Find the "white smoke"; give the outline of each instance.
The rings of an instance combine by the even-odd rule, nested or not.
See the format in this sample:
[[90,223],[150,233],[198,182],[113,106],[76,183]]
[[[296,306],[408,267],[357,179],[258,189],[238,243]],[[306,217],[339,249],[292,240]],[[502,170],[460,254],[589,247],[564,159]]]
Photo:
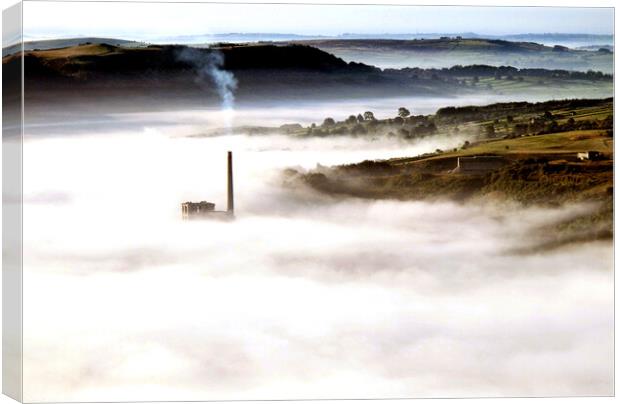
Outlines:
[[235,98],[234,93],[238,84],[234,74],[223,69],[224,65],[224,56],[220,51],[214,50],[207,51],[190,48],[184,48],[178,55],[179,60],[191,64],[198,73],[198,79],[199,83],[204,84],[208,81],[215,85],[215,89],[221,101],[221,106],[226,128],[230,129],[232,126]]

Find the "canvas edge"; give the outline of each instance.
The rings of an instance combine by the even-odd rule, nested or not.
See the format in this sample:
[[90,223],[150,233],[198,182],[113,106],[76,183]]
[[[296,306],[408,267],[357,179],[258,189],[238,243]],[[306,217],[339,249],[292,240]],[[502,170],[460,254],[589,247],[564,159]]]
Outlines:
[[3,68],[2,112],[3,116],[2,139],[2,194],[3,198],[2,215],[2,384],[2,394],[21,402],[23,398],[23,332],[22,293],[23,289],[22,230],[22,169],[23,135],[23,6],[20,2],[2,11],[3,22],[2,37],[3,49],[9,46],[17,45],[19,52],[14,68]]

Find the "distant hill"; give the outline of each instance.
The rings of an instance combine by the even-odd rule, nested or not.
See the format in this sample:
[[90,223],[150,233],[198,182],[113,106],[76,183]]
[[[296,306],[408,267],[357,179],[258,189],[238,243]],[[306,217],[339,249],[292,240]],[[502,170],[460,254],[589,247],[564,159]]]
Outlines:
[[[214,82],[225,70],[229,80],[236,82],[235,97],[242,101],[261,101],[346,99],[375,97],[428,96],[453,96],[473,94],[533,94],[544,97],[609,96],[613,85],[612,76],[594,72],[574,72],[562,70],[528,69],[482,65],[455,66],[451,68],[435,69],[412,68],[383,70],[367,64],[350,62],[315,47],[298,44],[246,44],[240,45],[230,44],[204,49],[168,45],[164,46],[127,47],[104,44],[86,44],[58,49],[26,51],[24,55],[26,100],[44,102],[61,97],[68,102],[99,101],[112,100],[129,103],[138,96],[149,102],[178,102],[192,99],[191,103],[217,103],[221,87]],[[3,57],[4,68],[18,64],[17,55]],[[213,63],[219,58],[222,66]]]
[[599,51],[599,52],[607,50],[607,51],[612,52],[614,51],[614,47],[615,46],[611,45],[597,44],[599,45],[594,45],[582,46],[575,48],[579,50]]
[[[24,51],[35,50],[44,50],[62,48],[76,46],[82,44],[100,44],[102,43],[117,46],[131,47],[140,46],[145,46],[146,44],[142,42],[112,38],[88,37],[82,37],[78,38],[56,39],[48,40],[24,41]],[[21,50],[21,44],[18,44],[2,48],[2,57],[13,54]]]
[[609,73],[613,72],[613,55],[608,52],[572,49],[561,45],[548,46],[533,42],[516,42],[498,39],[462,37],[458,36],[433,39],[414,39],[410,40],[394,39],[332,39],[293,41],[289,43],[305,44],[322,49],[346,60],[353,60],[385,68],[400,68],[407,67],[436,68],[449,67],[455,65],[484,64],[498,66],[506,65],[521,68],[535,68],[577,70],[595,70]]
[[548,51],[553,51],[551,47],[532,42],[515,42],[497,39],[457,37],[444,37],[435,39],[413,39],[409,40],[395,39],[341,39],[307,40],[302,42],[305,44],[320,47],[354,47],[371,49],[396,50],[415,50],[432,52],[433,51],[452,51],[456,50],[475,51],[512,52],[532,53]]
[[[475,33],[455,34],[344,34],[337,36],[316,36],[289,34],[237,33],[219,34],[172,36],[152,39],[152,43],[113,38],[84,37],[24,42],[24,50],[47,50],[93,43],[106,44],[123,47],[143,47],[154,44],[184,45],[207,48],[221,43],[267,45],[304,44],[319,48],[347,61],[360,62],[382,68],[401,68],[405,67],[440,68],[456,65],[484,64],[497,66],[506,65],[522,68],[537,68],[587,71],[592,70],[613,73],[613,55],[602,50],[613,51],[613,35],[563,34],[524,34],[496,37],[483,37]],[[3,48],[3,57],[19,51],[19,45]]]
[[[272,45],[235,45],[231,44],[210,49],[198,49],[172,45],[160,46],[130,47],[116,46],[105,43],[86,43],[76,46],[54,49],[25,51],[24,58],[26,75],[33,79],[72,79],[78,83],[99,80],[130,78],[135,79],[150,77],[165,76],[171,73],[194,75],[193,69],[207,67],[208,57],[215,53],[221,54],[223,58],[222,69],[234,71],[257,70],[278,70],[351,74],[374,72],[379,70],[374,67],[352,62],[348,63],[335,56],[315,48],[303,45],[278,46]],[[3,57],[3,62],[8,63],[16,56]],[[191,52],[191,57],[183,56],[186,51]]]
[[599,43],[613,44],[615,36],[611,35],[585,34],[583,33],[528,33],[501,35],[480,34],[472,32],[463,32],[461,33],[426,33],[404,34],[381,34],[377,35],[359,34],[344,34],[332,39],[397,39],[401,40],[424,39],[438,39],[444,37],[453,38],[457,37],[481,39],[494,39],[521,42],[534,42],[550,46],[559,45],[571,47],[584,46]]
[[550,46],[559,45],[571,47],[586,46],[600,43],[607,44],[613,44],[614,40],[613,35],[601,35],[578,33],[528,33],[504,35],[493,35],[471,32],[455,33],[345,33],[338,35],[306,35],[290,33],[226,33],[212,34],[182,35],[151,38],[151,42],[156,43],[197,44],[202,43],[207,44],[221,42],[250,42],[273,41],[289,41],[327,39],[363,39],[367,40],[378,39],[408,40],[419,39],[438,39],[442,37],[457,37],[483,39],[495,39],[522,42],[535,42]]
[[512,41],[521,41],[536,42],[548,45],[561,45],[573,48],[573,47],[586,46],[599,43],[603,43],[612,45],[614,42],[614,35],[589,34],[579,33],[545,33],[541,34],[531,33],[521,34],[505,35],[493,38],[502,39]]
[[130,40],[119,38],[82,37],[47,40],[30,40],[25,42],[27,49],[47,49],[47,43],[58,42],[52,47],[74,46],[84,42],[101,43],[101,42],[126,46],[131,43],[170,44],[209,44],[221,42],[251,43],[256,42],[279,42],[305,40],[326,40],[330,39],[359,40],[377,40],[381,39],[402,40],[425,39],[439,39],[443,37],[455,38],[457,37],[477,39],[494,39],[519,42],[534,42],[549,46],[560,45],[573,48],[601,44],[613,46],[615,36],[578,33],[528,33],[504,35],[497,35],[481,34],[473,32],[451,33],[347,33],[336,35],[309,35],[289,33],[213,33],[186,35],[172,35],[157,37],[151,37],[143,41]]

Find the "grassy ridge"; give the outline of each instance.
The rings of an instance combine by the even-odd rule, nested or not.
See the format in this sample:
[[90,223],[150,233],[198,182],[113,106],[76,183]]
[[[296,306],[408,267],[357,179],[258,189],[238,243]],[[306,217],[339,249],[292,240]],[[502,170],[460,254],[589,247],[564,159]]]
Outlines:
[[[62,91],[65,98],[71,99],[89,94],[96,99],[103,96],[132,97],[143,94],[156,99],[173,93],[215,101],[218,96],[214,85],[204,73],[207,61],[215,51],[223,57],[223,69],[233,73],[238,83],[235,95],[239,100],[328,99],[410,96],[426,96],[486,94],[528,94],[532,96],[552,95],[559,98],[582,97],[603,97],[612,94],[613,82],[611,76],[596,72],[579,72],[562,70],[524,69],[478,65],[466,66],[454,66],[448,69],[380,69],[371,65],[344,60],[335,55],[310,46],[261,44],[219,44],[207,49],[188,48],[184,46],[158,45],[140,47],[85,43],[77,46],[55,49],[25,51],[24,58],[27,97],[37,100],[57,97],[53,92]],[[18,55],[3,57],[3,68],[16,63]]]
[[[500,138],[482,139],[461,148],[445,152],[439,151],[421,156],[398,158],[382,161],[365,161],[360,163],[317,169],[306,173],[288,172],[288,182],[304,184],[322,193],[338,197],[353,197],[374,199],[421,200],[450,200],[462,202],[474,200],[499,201],[510,201],[529,206],[557,206],[568,203],[592,203],[596,208],[577,217],[571,218],[546,230],[555,235],[548,248],[571,242],[611,238],[613,233],[613,129],[599,128],[568,130],[557,133],[524,134],[516,137],[508,131]],[[574,120],[573,126],[606,126],[614,116],[610,104],[590,105],[570,111],[563,108],[553,110],[553,116],[560,120]],[[504,166],[474,171],[456,170],[458,157],[489,156],[503,157]],[[587,151],[599,152],[598,158],[590,160],[580,160],[576,154]],[[472,127],[486,127],[492,120],[467,122]],[[536,119],[526,115],[513,118],[512,122]],[[563,113],[568,113],[569,118],[563,118]]]
[[[436,154],[423,158],[397,159],[375,162],[371,161],[319,170],[302,175],[303,180],[316,189],[327,193],[369,198],[420,199],[447,199],[464,200],[492,193],[527,204],[555,204],[580,201],[605,199],[613,186],[613,141],[605,130],[590,130],[569,132],[502,140],[484,141],[471,148],[454,152]],[[508,163],[506,167],[478,175],[466,175],[452,172],[458,157],[490,154],[506,157]],[[600,151],[605,157],[599,161],[577,161],[576,152],[585,150]]]
[[355,60],[370,64],[395,68],[414,66],[425,68],[432,67],[449,67],[454,65],[487,64],[496,66],[507,65],[523,68],[572,69],[585,71],[590,69],[613,73],[613,54],[603,50],[581,50],[547,46],[531,42],[501,40],[478,38],[452,38],[439,39],[398,40],[356,39],[334,39],[303,41],[297,42],[312,45],[341,57],[346,60]]

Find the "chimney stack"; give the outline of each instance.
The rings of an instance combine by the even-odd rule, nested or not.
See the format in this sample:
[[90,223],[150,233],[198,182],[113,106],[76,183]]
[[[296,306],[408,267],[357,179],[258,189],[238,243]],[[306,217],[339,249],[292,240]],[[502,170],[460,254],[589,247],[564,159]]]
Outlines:
[[233,177],[232,156],[232,152],[228,150],[228,202],[227,211],[230,215],[234,214],[234,200],[233,181]]

